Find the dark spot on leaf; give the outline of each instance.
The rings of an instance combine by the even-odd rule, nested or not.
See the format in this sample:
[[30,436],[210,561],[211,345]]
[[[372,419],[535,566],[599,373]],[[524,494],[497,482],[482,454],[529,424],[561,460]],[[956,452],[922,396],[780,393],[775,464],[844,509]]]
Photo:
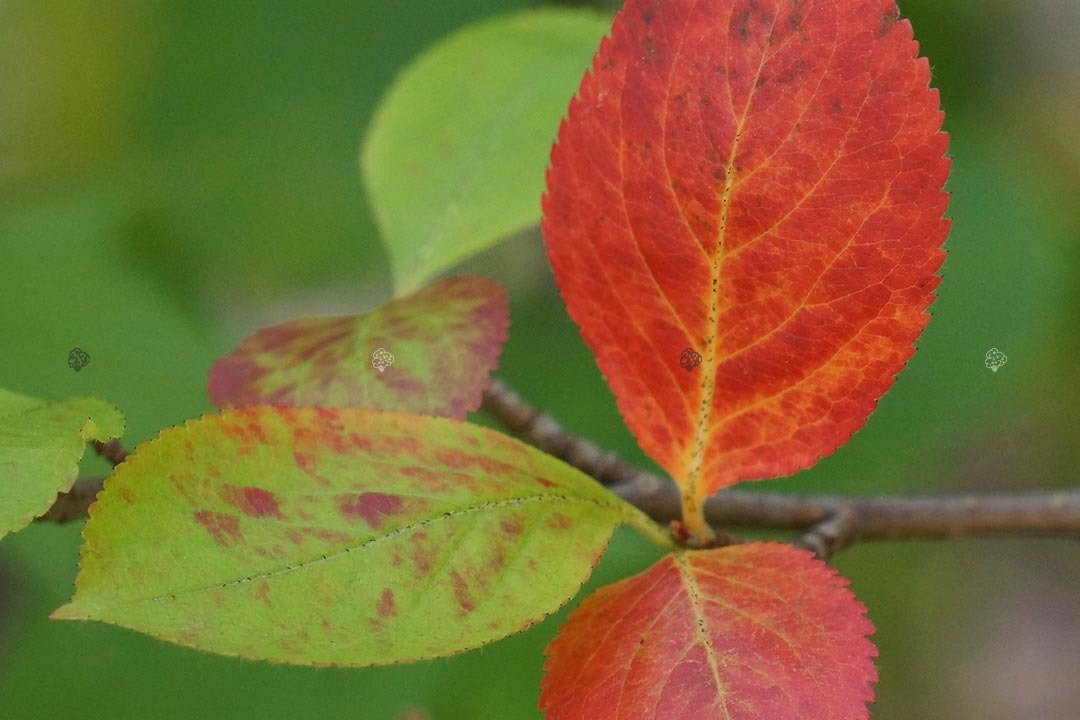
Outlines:
[[880,27],[878,33],[878,37],[884,37],[900,19],[900,13],[899,8],[894,8],[893,10],[881,16],[880,23]]
[[269,596],[269,586],[267,581],[264,580],[259,582],[256,588],[256,592],[258,599],[268,606],[270,606],[271,602]]
[[193,513],[194,518],[210,535],[217,544],[223,547],[230,547],[244,542],[244,537],[240,530],[238,519],[234,516],[207,510],[200,510]]
[[320,440],[324,446],[336,454],[346,454],[350,449],[350,444],[347,443],[341,432],[331,428],[324,428],[319,435]]
[[573,526],[573,521],[562,513],[556,512],[549,519],[547,523],[548,526],[554,529],[567,529]]
[[544,488],[550,488],[555,487],[555,483],[544,478],[536,477],[536,481]]
[[503,532],[509,535],[519,535],[524,530],[521,522],[514,520],[502,520],[500,523],[500,527]]
[[478,468],[488,473],[495,474],[506,474],[514,472],[515,468],[505,463],[480,455],[470,455],[456,450],[440,449],[435,451],[434,455],[439,462],[456,469],[473,468]]
[[402,499],[396,495],[374,492],[369,492],[351,496],[338,496],[339,510],[344,518],[351,521],[362,520],[373,529],[378,529],[383,523],[385,516],[395,514],[402,509]]
[[452,570],[450,573],[451,584],[455,598],[463,611],[467,613],[475,609],[475,604],[469,593],[465,583],[460,574],[456,571]]
[[393,455],[406,454],[414,456],[419,455],[421,448],[421,443],[413,437],[400,437],[387,436],[380,438],[378,452]]
[[444,474],[423,467],[415,466],[400,467],[399,472],[406,477],[414,479],[424,486],[427,489],[437,492],[446,492],[447,486]]
[[362,436],[354,432],[349,434],[349,441],[354,447],[366,452],[370,452],[372,449],[372,443],[370,439]]
[[326,478],[317,472],[319,463],[319,457],[312,453],[298,451],[293,453],[294,461],[299,469],[314,480],[320,485],[328,488],[332,483]]
[[427,534],[423,532],[417,532],[413,535],[412,542],[412,549],[411,558],[416,567],[418,573],[422,575],[429,573],[432,567],[432,553],[426,542],[427,540]]
[[220,494],[224,500],[248,516],[260,518],[267,517],[283,518],[278,502],[274,494],[263,489],[249,486],[240,488],[225,484],[220,490]]
[[749,41],[749,26],[751,13],[748,9],[739,14],[738,18],[734,22],[733,29],[742,44],[747,44]]
[[376,607],[377,611],[381,617],[389,617],[396,614],[395,600],[393,592],[390,588],[385,588],[382,592],[377,602]]
[[839,113],[842,108],[842,104],[839,98],[833,98],[830,108],[832,113]]

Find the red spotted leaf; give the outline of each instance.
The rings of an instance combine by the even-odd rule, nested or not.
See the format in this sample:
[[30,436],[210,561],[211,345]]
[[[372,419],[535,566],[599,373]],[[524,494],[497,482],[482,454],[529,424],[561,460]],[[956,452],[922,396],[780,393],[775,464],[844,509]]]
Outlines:
[[867,637],[874,629],[842,577],[808,552],[783,544],[753,543],[726,548],[669,555],[641,574],[602,588],[582,603],[549,646],[540,704],[548,720],[639,720],[643,718],[693,718],[697,720],[866,720],[877,676],[872,660],[877,652]]
[[568,601],[585,581],[615,528],[625,521],[656,535],[660,528],[632,506],[574,468],[519,441],[468,423],[414,414],[355,408],[330,409],[253,406],[226,410],[169,430],[139,447],[108,480],[89,513],[75,597],[52,617],[97,620],[135,629],[169,641],[227,655],[297,664],[374,665],[449,655],[521,631]]
[[697,498],[741,480],[763,479],[801,471],[846,442],[863,424],[908,358],[926,321],[944,256],[947,160],[938,93],[929,87],[930,70],[892,0],[630,0],[618,16],[562,126],[549,169],[543,226],[548,252],[565,301],[615,395],[622,414],[643,448],[681,484],[685,496]]
[[268,404],[281,406],[360,407],[403,410],[462,419],[478,406],[507,336],[509,309],[505,290],[492,280],[473,275],[447,279],[387,304],[366,315],[301,319],[262,329],[244,341],[234,352],[218,361],[209,374],[209,394],[217,407]]

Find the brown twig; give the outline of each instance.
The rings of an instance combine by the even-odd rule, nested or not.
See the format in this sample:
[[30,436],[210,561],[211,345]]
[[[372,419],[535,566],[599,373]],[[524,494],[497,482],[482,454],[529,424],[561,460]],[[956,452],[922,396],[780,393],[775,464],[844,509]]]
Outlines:
[[128,457],[129,453],[119,440],[114,438],[106,442],[93,441],[93,446],[96,452],[102,457],[108,461],[115,467],[123,462]]
[[36,518],[37,522],[65,523],[86,517],[90,506],[95,500],[97,495],[103,487],[104,477],[84,477],[77,480],[69,492],[59,494],[51,508],[44,514]]
[[[853,543],[866,540],[990,536],[1024,536],[1080,539],[1080,489],[1007,494],[861,497],[789,494],[725,490],[706,499],[704,516],[714,528],[737,527],[800,531],[796,543],[825,557]],[[681,505],[677,488],[669,479],[643,471],[587,440],[567,432],[550,416],[531,407],[502,383],[494,380],[482,407],[515,434],[609,486],[611,490],[663,525],[680,519]],[[103,485],[103,478],[80,478],[68,493],[61,493],[51,509],[39,521],[64,522],[84,517]],[[115,464],[121,463],[128,453],[115,441],[97,446],[98,452]]]
[[623,481],[641,471],[612,452],[604,451],[591,442],[566,432],[551,416],[532,407],[500,381],[493,378],[483,400],[482,409],[497,420],[512,433],[526,439],[530,444],[576,467],[605,485]]
[[[1008,494],[857,497],[787,494],[726,490],[707,498],[704,514],[711,526],[781,529],[803,532],[795,542],[825,557],[857,541],[911,538],[948,538],[966,536],[1023,536],[1080,538],[1080,489]],[[564,431],[552,417],[531,407],[502,383],[493,379],[482,408],[523,439],[587,473],[664,525],[680,517],[679,491],[670,480],[639,469],[589,441]]]

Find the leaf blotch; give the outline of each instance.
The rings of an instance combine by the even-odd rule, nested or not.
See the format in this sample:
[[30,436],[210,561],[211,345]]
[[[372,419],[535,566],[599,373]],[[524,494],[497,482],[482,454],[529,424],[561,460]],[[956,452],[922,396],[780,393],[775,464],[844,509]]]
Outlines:
[[884,37],[900,19],[900,12],[899,8],[894,8],[893,10],[881,16],[880,25],[878,33],[878,37]]
[[206,510],[200,510],[193,513],[194,518],[210,535],[217,544],[223,547],[230,547],[244,542],[244,536],[240,530],[239,521],[235,516]]
[[396,609],[394,593],[390,588],[384,588],[376,604],[376,609],[380,617],[387,618],[396,614]]
[[399,471],[403,476],[414,479],[428,489],[435,492],[446,492],[447,488],[447,484],[443,474],[423,467],[415,466],[400,467]]
[[520,535],[523,530],[523,526],[521,522],[516,520],[507,520],[505,519],[500,522],[500,528],[505,534],[513,536]]
[[363,521],[370,527],[377,530],[381,527],[386,516],[396,514],[401,511],[403,503],[400,496],[376,492],[368,492],[357,495],[339,496],[338,501],[339,511],[344,518],[350,521]]
[[267,490],[251,486],[239,487],[224,485],[220,493],[224,500],[248,516],[257,518],[272,517],[279,519],[283,518],[276,496]]
[[735,20],[732,29],[739,39],[740,43],[745,45],[749,43],[750,33],[750,22],[751,12],[748,10],[743,10]]
[[428,535],[424,532],[416,532],[412,538],[411,558],[419,574],[425,575],[431,571],[432,565],[432,549],[427,545]]
[[556,512],[547,520],[547,526],[553,529],[564,530],[573,526],[573,521],[568,517],[562,513]]
[[475,610],[475,604],[462,577],[455,569],[450,572],[451,585],[456,600],[463,612],[467,613]]
[[511,474],[517,469],[512,466],[481,455],[470,455],[457,450],[440,449],[435,451],[435,457],[440,463],[455,469],[479,469],[489,474]]
[[269,607],[272,604],[269,596],[269,583],[264,580],[259,582],[258,586],[256,588],[256,594],[258,599],[264,604]]

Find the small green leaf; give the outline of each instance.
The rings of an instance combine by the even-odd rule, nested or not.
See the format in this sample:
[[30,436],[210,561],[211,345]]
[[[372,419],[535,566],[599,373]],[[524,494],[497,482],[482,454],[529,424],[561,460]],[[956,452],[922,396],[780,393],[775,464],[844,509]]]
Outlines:
[[56,618],[101,620],[211,652],[292,664],[376,665],[449,655],[518,632],[561,606],[581,587],[618,523],[646,526],[652,521],[578,471],[527,445],[484,428],[441,418],[365,409],[324,409],[253,406],[228,410],[163,432],[158,439],[143,445],[107,481],[85,529],[81,566],[74,601],[53,613]]
[[78,464],[88,440],[104,441],[124,434],[124,421],[122,414],[114,407],[97,398],[78,398],[56,403],[49,403],[0,389],[0,537],[24,527],[50,507],[58,493],[69,490],[78,473]]
[[217,407],[265,404],[282,406],[359,407],[410,411],[460,419],[478,408],[507,336],[509,313],[507,294],[497,282],[479,276],[463,276],[444,280],[382,306],[367,315],[300,319],[262,329],[244,341],[236,351],[218,361],[211,370],[208,386],[212,401]]
[[517,14],[463,29],[429,50],[403,72],[381,104],[368,133],[361,157],[369,197],[383,234],[396,286],[405,293],[452,265],[495,244],[500,239],[539,220],[545,169],[561,116],[610,22],[600,15],[579,11],[544,10]]

